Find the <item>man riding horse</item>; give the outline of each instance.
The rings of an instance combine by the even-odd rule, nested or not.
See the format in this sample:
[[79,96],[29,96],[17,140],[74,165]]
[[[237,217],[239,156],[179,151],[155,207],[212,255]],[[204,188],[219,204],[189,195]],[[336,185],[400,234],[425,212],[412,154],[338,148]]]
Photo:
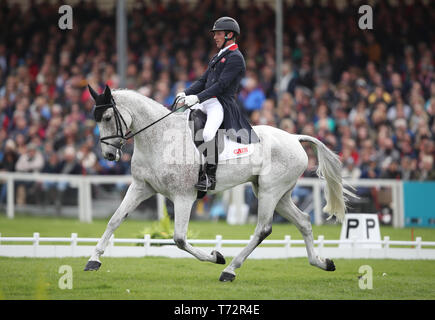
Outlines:
[[[201,110],[207,114],[207,119],[203,132],[203,140],[209,147],[204,148],[203,154],[206,160],[205,167],[195,188],[201,191],[214,190],[216,183],[216,173],[218,161],[217,138],[216,134],[219,128],[223,128],[228,137],[239,142],[246,144],[260,142],[258,137],[245,117],[240,111],[235,98],[238,91],[240,81],[244,75],[246,68],[244,58],[236,43],[236,37],[240,35],[240,27],[235,19],[228,17],[222,17],[215,21],[212,31],[217,48],[221,50],[212,58],[205,73],[195,82],[183,92],[178,93],[176,97],[184,97],[186,106]],[[214,151],[208,154],[206,152],[214,147]]]
[[[217,45],[221,50],[211,61],[204,75],[180,96],[185,96],[185,104],[191,107],[197,104],[208,115],[203,136],[205,142],[213,141],[218,128],[226,129],[226,135],[243,143],[257,143],[253,151],[244,163],[224,162],[220,163],[219,182],[215,181],[217,160],[208,158],[204,175],[195,187],[210,190],[216,184],[212,194],[249,182],[258,198],[258,221],[253,235],[248,244],[221,273],[220,281],[233,281],[236,276],[235,272],[253,251],[272,231],[273,216],[275,211],[296,225],[305,241],[309,263],[326,271],[335,271],[333,260],[320,258],[315,252],[310,215],[299,210],[293,202],[291,194],[299,178],[308,167],[308,156],[300,142],[308,142],[315,148],[318,162],[317,174],[326,181],[325,188],[326,205],[323,210],[341,222],[345,218],[347,196],[354,194],[343,187],[342,168],[339,157],[316,138],[304,135],[293,135],[283,130],[269,126],[255,126],[256,134],[238,109],[235,99],[239,82],[245,71],[244,59],[233,39],[241,32],[234,19],[225,17],[216,21],[212,31]],[[139,204],[157,193],[165,196],[174,203],[174,244],[200,260],[220,264],[226,264],[224,256],[215,249],[209,254],[200,248],[192,246],[187,239],[188,225],[192,208],[198,196],[198,190],[193,187],[198,176],[197,167],[198,161],[181,161],[175,165],[170,161],[162,161],[162,156],[174,142],[160,139],[172,128],[181,133],[184,141],[191,137],[191,132],[186,124],[187,114],[181,113],[175,115],[162,105],[147,97],[131,90],[111,90],[107,85],[103,94],[97,94],[89,85],[89,90],[95,102],[94,115],[99,130],[102,156],[110,161],[119,160],[123,144],[130,138],[134,138],[134,150],[131,162],[132,181],[122,202],[112,217],[86,265],[84,270],[98,270],[101,265],[100,257],[105,251],[115,230]],[[177,145],[186,159],[191,159],[197,151],[192,143]]]

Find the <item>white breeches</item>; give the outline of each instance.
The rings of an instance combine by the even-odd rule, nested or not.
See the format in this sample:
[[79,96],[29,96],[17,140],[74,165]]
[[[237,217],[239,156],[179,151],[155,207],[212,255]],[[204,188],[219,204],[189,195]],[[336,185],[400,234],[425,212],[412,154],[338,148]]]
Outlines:
[[199,109],[207,115],[207,120],[203,132],[203,138],[205,142],[207,142],[213,139],[223,120],[224,115],[222,106],[217,98],[210,98],[202,103],[194,105],[191,109]]

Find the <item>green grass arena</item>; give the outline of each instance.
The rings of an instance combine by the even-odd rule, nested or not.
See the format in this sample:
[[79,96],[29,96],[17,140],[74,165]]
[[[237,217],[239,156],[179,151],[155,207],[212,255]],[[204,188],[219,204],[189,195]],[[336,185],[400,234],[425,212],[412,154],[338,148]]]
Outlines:
[[[227,284],[217,281],[224,266],[199,261],[193,258],[174,259],[161,257],[129,258],[106,258],[102,255],[102,268],[96,272],[82,272],[88,258],[0,258],[0,299],[159,299],[163,300],[242,299],[340,299],[362,300],[371,299],[435,299],[435,262],[431,260],[334,259],[337,270],[333,272],[326,272],[309,265],[307,258],[257,260],[248,258],[242,268],[238,269],[236,280]],[[92,224],[81,223],[75,219],[29,217],[20,215],[11,220],[2,215],[0,219],[0,231],[2,236],[31,236],[35,232],[39,232],[41,237],[68,237],[75,232],[81,237],[101,237],[108,220],[95,220]],[[219,234],[225,239],[248,239],[256,225],[231,226],[224,222],[208,222],[192,221],[189,226],[199,239],[210,239]],[[435,229],[411,228],[396,229],[389,227],[381,227],[381,237],[390,236],[391,240],[411,240],[412,234],[414,238],[421,237],[423,241],[435,241]],[[136,238],[144,228],[154,223],[150,221],[126,220],[114,234],[119,238]],[[296,227],[287,223],[273,224],[273,232],[267,239],[283,239],[286,234],[295,239],[303,239]],[[325,239],[339,239],[341,225],[313,226],[314,238],[324,234]],[[372,289],[360,289],[359,268],[364,265],[370,266],[373,271]],[[72,289],[62,289],[58,286],[62,276],[58,269],[64,264],[72,267]],[[228,265],[232,258],[227,258]]]

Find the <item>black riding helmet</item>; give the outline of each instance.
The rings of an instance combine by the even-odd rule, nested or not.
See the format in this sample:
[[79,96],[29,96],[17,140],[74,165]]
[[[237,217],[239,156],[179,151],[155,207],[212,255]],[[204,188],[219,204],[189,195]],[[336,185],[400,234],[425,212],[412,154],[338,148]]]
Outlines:
[[236,36],[240,35],[240,29],[239,25],[236,20],[230,17],[225,16],[220,18],[216,20],[213,26],[213,29],[209,31],[211,32],[218,31],[224,31],[227,36],[229,32],[233,32],[233,37],[229,38],[226,37],[225,40],[224,45],[223,43],[222,47],[226,47],[225,46],[226,41],[231,40]]

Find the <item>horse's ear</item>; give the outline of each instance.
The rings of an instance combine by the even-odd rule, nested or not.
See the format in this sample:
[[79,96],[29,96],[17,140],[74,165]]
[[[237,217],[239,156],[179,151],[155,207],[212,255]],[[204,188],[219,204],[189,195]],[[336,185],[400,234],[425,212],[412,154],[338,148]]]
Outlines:
[[90,85],[88,83],[88,88],[90,92],[90,93],[94,100],[96,100],[98,96],[98,95]]
[[105,90],[104,91],[104,95],[106,99],[106,100],[110,100],[112,96],[111,95],[111,91],[108,85],[106,84]]

